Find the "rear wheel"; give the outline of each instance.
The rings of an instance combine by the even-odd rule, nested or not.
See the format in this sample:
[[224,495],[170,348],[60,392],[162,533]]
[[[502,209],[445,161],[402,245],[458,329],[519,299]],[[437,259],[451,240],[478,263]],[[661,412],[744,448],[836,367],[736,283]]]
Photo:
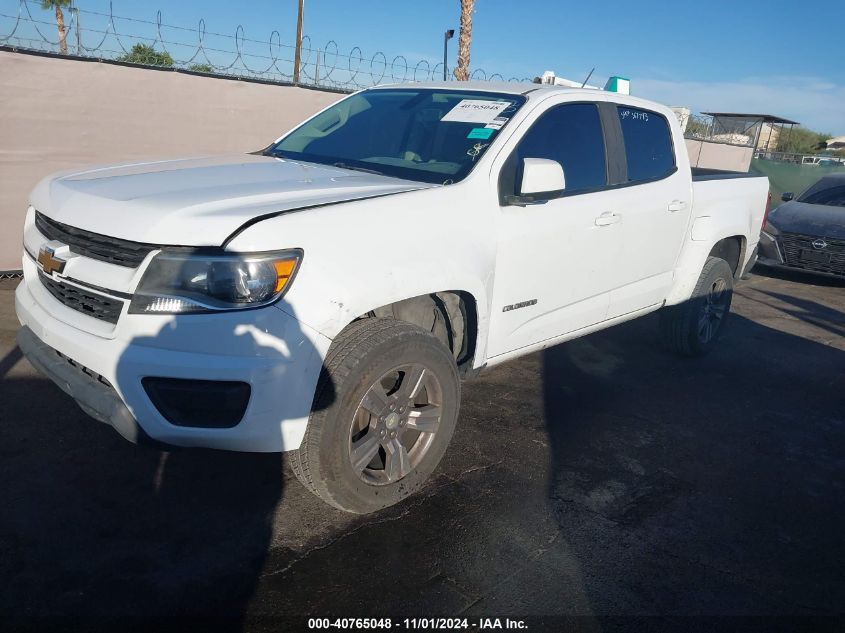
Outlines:
[[429,333],[413,325],[389,319],[365,319],[353,324],[338,336],[328,354],[305,437],[299,449],[290,455],[294,472],[306,487],[326,502],[340,509],[355,513],[367,513],[392,505],[421,487],[440,461],[453,434],[459,408],[460,384],[454,359],[449,349]]
[[662,336],[668,347],[685,356],[700,356],[709,352],[719,338],[730,310],[733,290],[733,272],[725,260],[711,256],[707,260],[690,299],[682,304],[665,308],[661,313],[660,323]]

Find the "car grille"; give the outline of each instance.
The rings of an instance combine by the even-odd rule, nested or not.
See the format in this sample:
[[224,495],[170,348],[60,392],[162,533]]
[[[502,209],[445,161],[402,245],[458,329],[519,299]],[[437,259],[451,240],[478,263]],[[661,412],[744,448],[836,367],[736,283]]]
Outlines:
[[[788,266],[815,272],[821,272],[841,275],[845,275],[845,240],[841,240],[791,233],[782,233],[779,239],[785,261]],[[827,245],[822,249],[817,249],[813,246],[813,242],[822,238]],[[809,257],[820,257],[822,261],[814,261]],[[804,252],[817,254],[808,256]]]
[[109,323],[117,324],[123,305],[121,300],[109,298],[92,292],[88,292],[75,286],[58,282],[43,274],[39,273],[39,277],[42,284],[54,297],[64,305],[79,312]]
[[134,268],[140,265],[149,252],[158,248],[158,246],[119,239],[98,234],[65,225],[50,219],[36,211],[35,220],[36,228],[49,240],[56,240],[69,246],[71,251],[90,258],[126,267]]

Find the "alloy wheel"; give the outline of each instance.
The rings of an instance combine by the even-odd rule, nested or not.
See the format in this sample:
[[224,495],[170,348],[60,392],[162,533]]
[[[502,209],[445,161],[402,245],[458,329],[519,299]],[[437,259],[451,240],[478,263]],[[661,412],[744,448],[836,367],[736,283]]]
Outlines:
[[730,296],[727,283],[724,279],[719,278],[713,282],[705,299],[698,322],[698,332],[699,340],[703,343],[707,343],[715,337],[727,313]]
[[410,473],[421,461],[430,447],[439,426],[442,413],[442,390],[435,373],[420,364],[412,363],[392,369],[381,376],[367,391],[361,400],[352,419],[349,437],[349,458],[353,470],[362,481],[371,485],[384,485],[396,483]]

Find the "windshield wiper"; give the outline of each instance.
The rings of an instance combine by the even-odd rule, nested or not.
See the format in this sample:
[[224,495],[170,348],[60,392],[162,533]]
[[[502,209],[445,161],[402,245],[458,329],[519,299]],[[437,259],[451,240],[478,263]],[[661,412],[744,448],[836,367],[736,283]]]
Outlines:
[[362,167],[352,165],[342,162],[334,162],[332,166],[338,167],[344,169],[352,170],[377,175],[384,175],[384,173],[379,171]]

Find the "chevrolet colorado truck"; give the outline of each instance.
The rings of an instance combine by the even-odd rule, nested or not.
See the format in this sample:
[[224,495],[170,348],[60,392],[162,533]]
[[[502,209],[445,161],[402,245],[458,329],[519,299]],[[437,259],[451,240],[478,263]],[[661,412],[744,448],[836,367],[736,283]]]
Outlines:
[[23,238],[23,280],[16,292],[20,350],[92,417],[108,423],[130,441],[255,452],[288,451],[295,474],[312,492],[339,509],[362,514],[391,505],[420,487],[442,458],[458,420],[461,379],[508,360],[659,310],[665,342],[683,355],[702,355],[713,346],[729,313],[733,284],[752,263],[767,205],[767,179],[691,169],[679,124],[669,108],[626,95],[535,84],[450,83],[381,86],[355,93],[326,108],[261,151],[250,154],[116,165],[61,173],[42,180],[31,194]]

